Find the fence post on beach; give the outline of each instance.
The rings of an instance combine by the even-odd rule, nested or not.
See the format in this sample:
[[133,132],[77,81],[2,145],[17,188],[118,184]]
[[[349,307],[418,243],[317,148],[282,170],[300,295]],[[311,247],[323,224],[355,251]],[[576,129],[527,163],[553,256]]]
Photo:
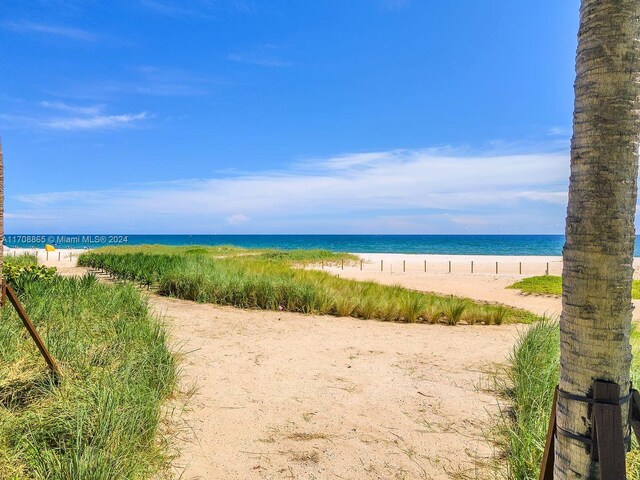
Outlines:
[[70,253],[69,259],[70,257],[70,262],[72,262],[73,252],[72,250]]
[[363,262],[364,261],[360,260],[360,269],[362,272],[363,268]]
[[50,259],[49,258],[49,252],[50,251],[46,250],[46,260]]
[[495,273],[498,274],[499,269],[497,260],[496,262],[496,266]]
[[380,265],[381,265],[380,269],[381,267],[381,273],[383,270],[383,261],[382,259]]
[[403,260],[403,273],[406,271],[406,267],[405,260]]
[[424,260],[424,271],[426,274],[427,270],[427,262],[428,261]]
[[61,253],[62,252],[58,251],[58,261],[62,260],[61,259]]
[[451,261],[447,262],[449,263],[449,269],[448,273],[451,274],[452,272],[452,263]]
[[321,262],[321,268],[324,269],[324,259],[322,259]]
[[519,262],[519,273],[521,276],[522,272],[522,262]]
[[344,259],[342,259],[341,269],[344,270]]
[[546,265],[546,275],[549,275],[549,262],[547,262]]
[[472,259],[471,264],[471,274],[475,273],[474,272],[474,263]]

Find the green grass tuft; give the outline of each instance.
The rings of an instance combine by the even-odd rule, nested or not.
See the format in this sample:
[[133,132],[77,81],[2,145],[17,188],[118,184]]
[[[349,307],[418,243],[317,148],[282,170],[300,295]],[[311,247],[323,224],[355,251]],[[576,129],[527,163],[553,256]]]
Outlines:
[[[545,276],[539,276],[529,277],[519,281],[506,288],[517,289],[526,294],[552,295],[561,296],[562,294],[562,278],[559,276],[543,275]],[[634,280],[632,286],[632,299],[640,299],[640,280]]]
[[35,281],[24,285],[21,300],[63,373],[58,384],[54,384],[41,357],[10,305],[5,305],[0,311],[0,478],[67,480],[77,478],[97,480],[136,479],[148,478],[166,465],[166,452],[156,437],[161,417],[161,403],[173,390],[176,378],[174,359],[168,350],[165,331],[148,310],[147,304],[135,287],[129,284],[109,285],[98,283],[93,275],[80,278],[55,278],[49,281]]
[[529,277],[519,281],[507,287],[510,289],[517,289],[526,294],[554,295],[558,296],[562,294],[562,281],[561,277],[557,276],[544,275],[540,276]]

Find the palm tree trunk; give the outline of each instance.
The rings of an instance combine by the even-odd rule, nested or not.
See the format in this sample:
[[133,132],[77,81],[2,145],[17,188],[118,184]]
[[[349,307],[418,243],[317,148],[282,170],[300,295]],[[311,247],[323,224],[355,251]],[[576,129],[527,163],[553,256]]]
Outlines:
[[[571,171],[564,252],[563,291],[563,309],[560,322],[561,334],[560,389],[575,394],[589,397],[595,379],[619,383],[623,395],[628,392],[631,351],[629,341],[632,312],[631,293],[635,234],[634,221],[636,207],[640,121],[640,0],[582,0],[577,50],[573,134],[571,149]],[[583,443],[558,434],[556,445],[554,479],[600,478],[598,464],[592,461]],[[557,423],[560,428],[579,435],[590,435],[591,427],[586,404],[561,398],[558,402]],[[623,407],[623,419],[627,419],[626,407]]]

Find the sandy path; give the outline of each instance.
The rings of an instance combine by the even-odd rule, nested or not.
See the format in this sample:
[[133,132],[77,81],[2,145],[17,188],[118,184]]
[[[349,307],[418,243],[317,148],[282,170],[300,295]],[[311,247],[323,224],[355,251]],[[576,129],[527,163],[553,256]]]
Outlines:
[[[490,370],[505,361],[522,326],[450,326],[388,323],[335,317],[236,309],[149,295],[151,307],[165,317],[173,342],[181,352],[180,385],[182,390],[196,389],[178,423],[180,455],[175,464],[175,477],[186,479],[427,479],[478,478],[487,473],[483,467],[494,452],[484,435],[492,425],[491,415],[497,412],[497,399],[482,387]],[[51,257],[45,264],[54,265],[65,275],[82,273],[87,270],[72,266],[76,263]]]
[[496,412],[496,398],[479,388],[484,372],[507,357],[519,329],[515,326],[481,327],[403,324],[237,309],[151,296],[152,307],[166,315],[172,336],[186,354],[182,366],[182,387],[198,386],[184,420],[189,425],[177,468],[184,478],[265,479],[296,478],[323,479],[413,479],[476,478],[477,460],[488,459],[493,451],[482,435],[490,423],[489,412]]

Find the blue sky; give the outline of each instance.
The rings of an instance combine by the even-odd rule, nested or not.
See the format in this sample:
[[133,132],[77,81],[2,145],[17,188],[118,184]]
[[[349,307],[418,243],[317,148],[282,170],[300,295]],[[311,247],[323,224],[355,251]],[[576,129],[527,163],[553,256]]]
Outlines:
[[5,153],[6,231],[18,233],[563,233],[566,202],[578,8],[578,0],[319,0],[137,0],[101,2],[61,0],[3,2],[0,17],[0,129]]

